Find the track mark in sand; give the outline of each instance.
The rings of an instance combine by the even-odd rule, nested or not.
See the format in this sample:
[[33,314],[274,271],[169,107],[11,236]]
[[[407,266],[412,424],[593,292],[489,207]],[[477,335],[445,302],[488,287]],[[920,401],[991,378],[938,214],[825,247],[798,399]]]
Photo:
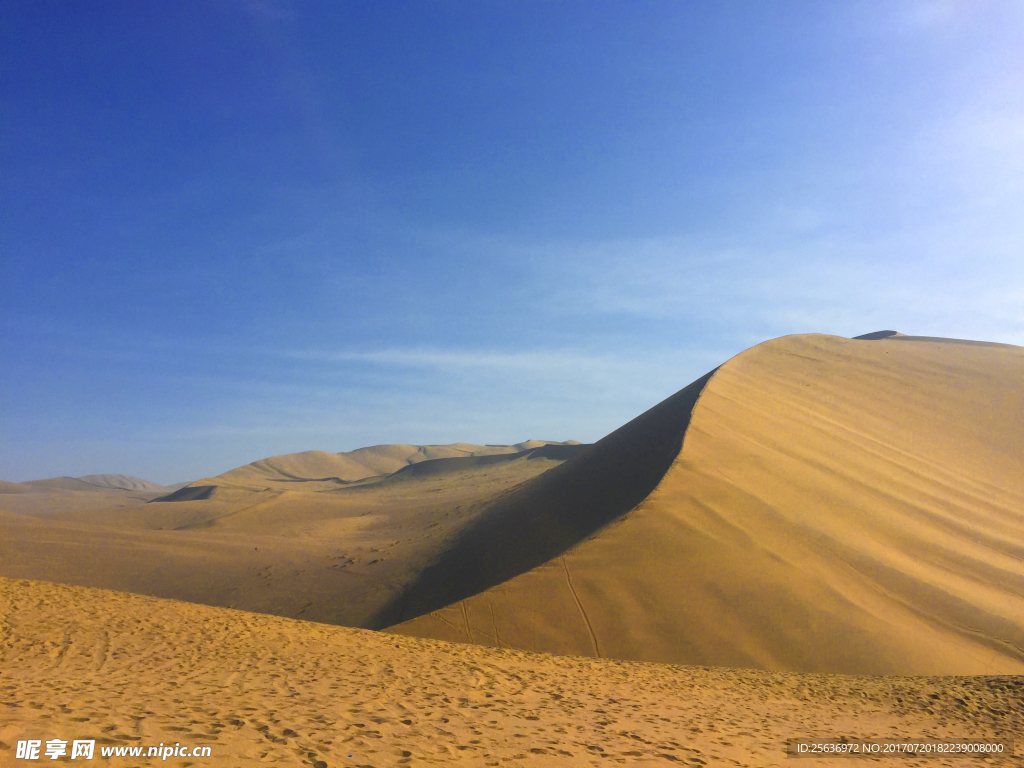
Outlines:
[[0,663],[5,662],[7,654],[8,647],[13,647],[13,626],[10,619],[15,613],[11,592],[11,588],[5,588],[0,593],[0,635]]
[[460,604],[463,614],[468,642],[472,644],[473,642],[472,630],[468,613],[468,607],[465,600],[461,600]]
[[98,672],[102,670],[107,662],[108,656],[111,651],[110,632],[105,628],[99,633],[99,639],[94,644],[92,651],[93,662],[91,668],[93,672]]
[[51,671],[60,667],[64,664],[69,650],[73,644],[71,634],[65,629],[63,632],[63,639],[56,648],[56,653],[54,657],[53,663],[50,667]]
[[456,632],[460,632],[461,628],[454,623],[445,618],[441,614],[439,611],[433,611],[429,615],[438,620],[449,627]]
[[490,614],[494,638],[498,648],[502,648],[502,645],[499,634],[497,629],[494,611],[493,601],[489,601],[488,605],[489,605]]
[[597,638],[588,616],[576,591],[572,582],[570,573],[563,555],[559,559],[563,567],[568,587],[583,621],[588,631],[595,655],[599,658],[602,658]]

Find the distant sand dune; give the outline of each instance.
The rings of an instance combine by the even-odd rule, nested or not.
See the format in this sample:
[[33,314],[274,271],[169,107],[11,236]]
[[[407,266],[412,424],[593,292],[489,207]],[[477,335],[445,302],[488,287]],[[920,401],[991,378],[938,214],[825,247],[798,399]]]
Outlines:
[[[452,550],[403,596],[408,616],[466,584],[504,582],[391,629],[395,632],[497,646],[617,658],[786,670],[883,674],[1022,673],[1024,665],[1024,349],[1003,345],[970,345],[897,336],[869,342],[811,335],[782,338],[753,347],[716,370],[696,401],[682,447],[652,493],[639,500],[631,513],[567,552],[552,552],[546,563],[505,582],[506,561],[489,566],[493,545],[476,532]],[[593,514],[593,502],[572,504],[579,489],[569,487],[546,513],[548,519]],[[529,484],[586,483],[590,478],[572,471],[586,453]],[[637,452],[657,441],[644,428],[628,439]]]
[[171,493],[152,499],[153,502],[163,502],[194,501],[210,499],[219,487],[211,485],[191,485],[179,489]]
[[108,486],[104,486],[88,482],[81,478],[61,477],[29,481],[19,484],[36,491],[78,491],[97,492],[105,490],[113,490]]
[[406,465],[386,478],[382,482],[399,482],[413,476],[425,476],[479,468],[509,461],[539,459],[543,458],[564,461],[588,449],[588,445],[574,443],[570,444],[547,444],[513,453],[491,454],[430,459]]
[[491,445],[485,446],[460,443],[445,445],[415,445],[397,444],[372,446],[338,454],[321,451],[310,451],[267,458],[230,471],[216,477],[195,481],[192,485],[232,486],[258,490],[267,489],[288,490],[294,487],[294,481],[318,481],[337,484],[352,483],[370,478],[387,476],[415,463],[437,459],[475,457],[513,454],[550,444],[567,445],[576,443],[551,443],[547,441],[529,441],[513,445]]
[[[579,445],[530,441],[512,446],[381,446],[352,453],[401,457],[399,468],[428,467],[424,472],[400,472],[388,479],[375,475],[348,483],[322,479],[324,467],[316,456],[294,455],[270,463],[278,469],[255,480],[251,468],[243,467],[246,483],[199,482],[165,495],[92,487],[88,492],[14,485],[27,492],[0,495],[0,575],[101,587],[346,625],[379,628],[383,611],[405,587],[493,497],[559,464],[561,454],[579,450]],[[476,462],[490,455],[504,460],[489,465]],[[365,470],[377,472],[385,468],[380,463]]]
[[95,474],[78,477],[78,479],[96,486],[107,488],[149,492],[166,492],[167,488],[159,484],[126,475],[110,474]]
[[[122,490],[147,493],[166,493],[170,488],[146,480],[126,475],[104,474],[95,474],[78,477],[59,477],[28,481],[21,483],[11,483],[0,480],[0,492],[41,492],[64,491],[93,492]],[[180,487],[183,483],[171,488]],[[14,486],[20,488],[15,491]]]
[[11,482],[7,481],[0,481],[0,493],[7,494],[21,494],[30,493],[34,490],[22,483]]

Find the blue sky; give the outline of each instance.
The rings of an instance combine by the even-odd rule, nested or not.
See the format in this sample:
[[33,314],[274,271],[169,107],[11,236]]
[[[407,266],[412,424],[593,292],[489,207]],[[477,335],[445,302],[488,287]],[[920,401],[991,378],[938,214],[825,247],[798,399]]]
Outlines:
[[749,345],[800,331],[854,335],[878,329],[1024,343],[1024,4],[966,2],[312,2],[60,3],[11,0],[0,7],[0,198],[0,477],[10,480],[104,472],[131,474],[166,483],[214,474],[265,456],[308,449],[339,451],[377,443],[514,442],[531,438],[594,441]]

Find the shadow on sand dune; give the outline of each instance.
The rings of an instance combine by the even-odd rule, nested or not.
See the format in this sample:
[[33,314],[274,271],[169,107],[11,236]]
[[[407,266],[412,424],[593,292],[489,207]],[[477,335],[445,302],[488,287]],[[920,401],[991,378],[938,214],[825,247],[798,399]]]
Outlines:
[[152,499],[150,503],[155,502],[171,502],[203,500],[210,499],[216,489],[216,486],[208,485],[202,486],[187,486],[179,489],[169,494]]
[[551,444],[514,453],[477,456],[443,458],[427,460],[408,465],[378,481],[378,486],[403,481],[411,477],[422,477],[482,467],[490,465],[519,460],[549,459],[557,461],[565,461],[589,449],[591,444]]
[[695,404],[714,370],[562,464],[496,498],[472,525],[394,601],[379,614],[373,628],[382,628],[420,616],[497,585],[554,558],[629,512],[653,491],[678,455]]

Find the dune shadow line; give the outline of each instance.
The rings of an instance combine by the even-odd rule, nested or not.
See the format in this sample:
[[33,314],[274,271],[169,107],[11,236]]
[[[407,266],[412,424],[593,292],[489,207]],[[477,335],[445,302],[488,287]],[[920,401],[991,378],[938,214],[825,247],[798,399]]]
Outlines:
[[186,501],[203,500],[211,498],[212,494],[216,490],[216,486],[186,486],[166,495],[152,499],[149,503],[160,502],[171,502]]
[[436,475],[524,459],[531,460],[544,458],[563,461],[589,448],[589,445],[579,444],[560,445],[552,444],[513,453],[460,457],[450,457],[427,460],[410,464],[385,477],[379,483],[383,485],[392,484],[409,478]]
[[893,330],[883,330],[852,337],[853,340],[879,340],[891,337],[897,335],[898,332]]
[[381,629],[423,615],[483,591],[553,559],[631,511],[654,490],[680,452],[693,408],[714,370],[559,465],[491,501],[472,524],[462,531],[448,548],[377,615],[370,628]]

